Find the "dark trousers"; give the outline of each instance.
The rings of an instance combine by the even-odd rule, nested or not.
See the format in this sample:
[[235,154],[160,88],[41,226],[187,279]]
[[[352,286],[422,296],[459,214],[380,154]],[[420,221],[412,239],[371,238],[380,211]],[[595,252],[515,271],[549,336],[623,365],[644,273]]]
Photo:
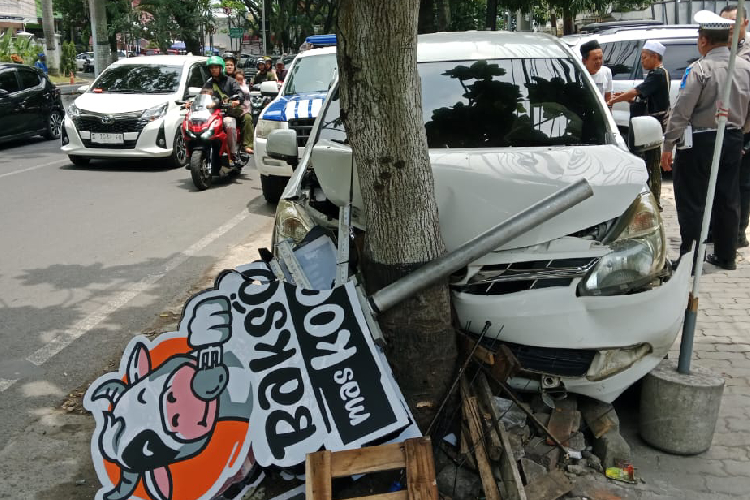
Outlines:
[[[739,235],[744,236],[746,230],[750,219],[750,150],[742,156],[742,158],[739,175],[740,205]],[[750,140],[750,134],[746,134],[743,140],[746,145]]]
[[[681,240],[680,252],[681,256],[689,251],[693,243],[699,240],[705,205],[716,133],[712,132],[694,133],[692,149],[678,150],[673,170],[673,182]],[[736,256],[737,238],[739,227],[739,174],[742,143],[742,134],[738,129],[726,130],[721,153],[712,214],[714,253],[721,259],[734,260]]]

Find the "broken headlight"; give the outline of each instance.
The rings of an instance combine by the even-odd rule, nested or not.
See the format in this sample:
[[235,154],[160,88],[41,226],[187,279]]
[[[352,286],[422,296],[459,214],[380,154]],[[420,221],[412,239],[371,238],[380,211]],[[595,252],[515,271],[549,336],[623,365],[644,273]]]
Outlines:
[[663,270],[666,254],[665,235],[660,214],[655,200],[650,192],[642,192],[621,218],[609,238],[611,252],[603,256],[597,264],[583,279],[579,285],[580,295],[610,295],[621,294],[648,284]]
[[281,199],[278,203],[275,216],[275,221],[273,235],[273,244],[275,248],[278,243],[286,239],[290,239],[296,244],[300,243],[306,235],[314,226],[313,221],[300,205],[290,200]]

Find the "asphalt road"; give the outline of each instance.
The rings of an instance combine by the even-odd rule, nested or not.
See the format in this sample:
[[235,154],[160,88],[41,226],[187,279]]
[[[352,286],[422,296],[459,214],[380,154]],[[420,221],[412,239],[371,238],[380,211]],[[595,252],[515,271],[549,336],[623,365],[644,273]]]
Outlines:
[[159,162],[145,163],[94,161],[87,167],[74,167],[59,150],[59,142],[33,139],[17,144],[0,146],[0,352],[0,449],[47,408],[58,406],[66,395],[105,371],[106,364],[121,354],[129,339],[149,328],[167,307],[183,297],[215,261],[257,229],[268,225],[274,211],[262,199],[257,171],[250,168],[236,180],[219,182],[206,192],[195,191],[188,170],[164,168]]

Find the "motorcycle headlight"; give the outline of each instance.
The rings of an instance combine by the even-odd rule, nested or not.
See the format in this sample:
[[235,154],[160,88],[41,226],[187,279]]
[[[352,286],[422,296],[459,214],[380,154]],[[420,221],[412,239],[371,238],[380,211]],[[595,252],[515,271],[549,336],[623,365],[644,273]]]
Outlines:
[[154,121],[162,117],[167,112],[168,103],[165,103],[158,105],[143,111],[141,118],[143,120],[150,122]]
[[256,136],[262,139],[266,139],[270,133],[274,130],[287,128],[286,122],[275,121],[269,120],[259,119],[255,129]]
[[663,269],[666,257],[665,235],[660,214],[655,200],[650,192],[643,192],[634,202],[622,217],[615,228],[609,245],[611,252],[603,256],[593,269],[585,276],[579,285],[579,294],[584,295],[612,295],[626,293],[632,289],[644,286],[655,278]]
[[68,108],[67,113],[71,118],[76,118],[80,116],[80,111],[78,107],[73,103],[72,102]]
[[272,243],[275,248],[278,243],[286,239],[291,239],[296,244],[300,243],[315,224],[309,216],[300,205],[292,201],[283,199],[278,202],[275,216],[275,220]]

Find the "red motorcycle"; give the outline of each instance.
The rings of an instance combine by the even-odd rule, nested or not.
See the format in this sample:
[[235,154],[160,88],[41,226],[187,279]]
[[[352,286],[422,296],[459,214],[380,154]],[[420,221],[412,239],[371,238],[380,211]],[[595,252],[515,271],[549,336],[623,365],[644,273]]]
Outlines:
[[[240,154],[241,138],[241,120],[237,119],[237,137],[236,141],[237,149],[234,154],[235,161],[233,167],[229,166],[229,150],[226,133],[223,124],[225,113],[231,104],[221,102],[211,95],[202,93],[198,95],[190,106],[182,126],[189,159],[189,168],[194,184],[198,190],[205,190],[211,186],[214,177],[227,177],[231,175],[237,175],[247,161],[246,155]],[[236,100],[230,97],[229,101]]]

